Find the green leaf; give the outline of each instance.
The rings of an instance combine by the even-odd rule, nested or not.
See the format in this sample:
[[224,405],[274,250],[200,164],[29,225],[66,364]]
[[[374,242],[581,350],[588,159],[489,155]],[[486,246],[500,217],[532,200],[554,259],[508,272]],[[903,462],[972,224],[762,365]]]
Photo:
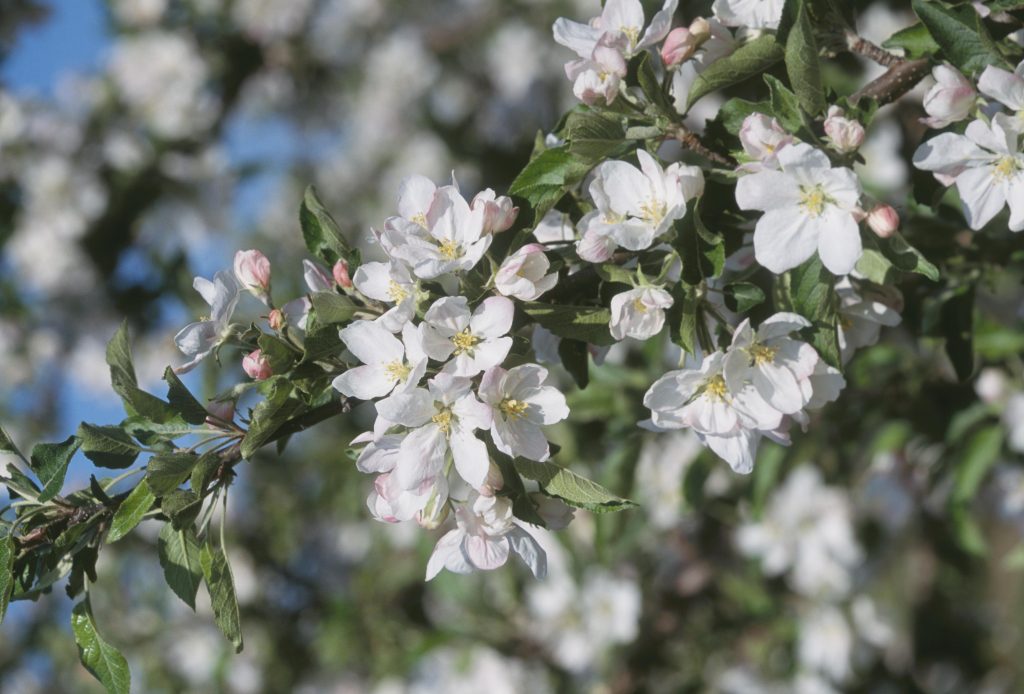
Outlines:
[[220,467],[221,463],[221,458],[217,455],[202,455],[198,460],[190,478],[190,485],[192,490],[200,495]]
[[522,305],[523,310],[539,324],[559,337],[573,339],[597,345],[612,345],[615,341],[609,331],[610,311],[604,307],[555,305],[536,302],[527,302]]
[[650,52],[640,53],[640,60],[637,67],[637,80],[649,102],[656,105],[661,112],[671,117],[676,117],[675,109],[666,97],[666,94],[656,74]]
[[544,216],[571,188],[579,183],[593,166],[594,162],[584,159],[570,151],[569,144],[548,149],[533,157],[512,183],[508,194],[526,199],[534,210],[534,218],[532,224],[536,225]]
[[177,530],[170,522],[162,527],[158,540],[158,550],[159,560],[164,572],[165,580],[174,593],[195,611],[195,599],[203,578],[203,569],[200,557],[200,545],[191,526]]
[[243,643],[240,625],[240,616],[230,567],[223,550],[208,542],[202,546],[200,556],[203,572],[210,595],[216,623],[223,633],[234,646],[236,653],[242,651]]
[[110,370],[112,387],[121,398],[129,416],[137,415],[144,419],[159,423],[164,423],[181,419],[176,409],[166,402],[140,389],[138,385],[134,369],[126,321],[125,320],[107,345],[106,357]]
[[0,425],[0,452],[11,453],[23,459],[24,457],[5,430]]
[[[146,480],[151,491],[157,496],[163,496],[176,489],[190,476],[200,457],[192,453],[171,453],[169,454],[160,454],[152,456],[147,463]],[[207,456],[216,457],[216,453],[206,453]]]
[[913,0],[912,5],[913,9],[949,61],[966,73],[979,73],[988,65],[1008,66],[999,51],[997,45],[986,28],[980,15],[969,5],[965,5],[949,8],[938,2],[923,0]]
[[558,352],[564,366],[580,389],[585,389],[589,382],[589,352],[587,342],[571,339],[564,339],[559,342]]
[[890,276],[893,266],[881,251],[876,248],[869,248],[866,243],[864,250],[856,265],[856,271],[872,282],[882,285],[885,285]]
[[187,423],[198,425],[204,423],[208,414],[206,408],[197,400],[170,367],[166,367],[163,378],[168,383],[168,393],[167,397],[169,402]]
[[919,22],[894,34],[881,45],[885,49],[902,49],[907,58],[914,59],[931,56],[941,50],[939,44],[933,39],[931,34],[923,24]]
[[81,444],[77,438],[73,435],[63,442],[48,444],[38,444],[32,448],[30,459],[30,465],[43,486],[38,496],[40,502],[48,501],[59,493],[63,485],[69,463]]
[[106,543],[112,543],[118,541],[132,531],[141,521],[143,517],[152,507],[156,499],[145,480],[142,480],[121,503],[113,517],[110,530],[106,538]]
[[983,480],[998,460],[1002,450],[1004,431],[1000,425],[991,425],[976,432],[967,443],[957,465],[954,475],[953,489],[950,498],[950,512],[958,542],[967,551],[973,554],[982,555],[986,552],[986,544],[979,528],[970,513],[970,504],[974,499]]
[[689,354],[696,354],[698,350],[700,341],[698,332],[701,324],[701,302],[697,297],[695,289],[680,282],[675,285],[671,291],[674,301],[673,306],[668,309],[667,316],[672,341]]
[[131,681],[129,668],[126,660],[119,650],[102,639],[97,630],[88,597],[83,601],[75,605],[72,611],[71,622],[74,637],[78,647],[80,660],[83,665],[106,689],[111,694],[129,694]]
[[141,450],[136,442],[119,426],[101,426],[82,422],[79,427],[76,435],[81,441],[81,447],[86,456],[97,466],[106,468],[121,469],[127,468],[134,462]]
[[316,292],[311,295],[312,308],[315,312],[318,324],[325,325],[344,323],[350,322],[359,308],[349,298],[333,292]]
[[757,285],[747,282],[734,282],[725,286],[724,291],[725,304],[731,311],[745,313],[764,302],[766,298],[764,291]]
[[782,280],[786,302],[792,310],[810,320],[813,326],[808,329],[812,336],[809,341],[827,363],[838,369],[842,369],[840,351],[838,341],[838,297],[834,289],[836,279],[821,263],[820,259],[816,256],[785,275]]
[[634,502],[617,496],[598,484],[554,463],[540,463],[523,459],[516,459],[514,465],[521,475],[538,482],[545,493],[558,498],[573,506],[600,513],[625,510],[636,506]]
[[300,400],[290,397],[292,390],[292,383],[279,378],[271,384],[269,393],[266,399],[257,404],[253,411],[249,428],[241,443],[241,456],[247,460],[263,445],[268,441],[283,424],[301,411],[305,407]]
[[883,253],[897,269],[922,275],[933,281],[938,281],[940,276],[938,268],[933,264],[919,251],[908,243],[901,234],[895,233],[891,238],[878,240],[879,247]]
[[310,253],[320,258],[331,266],[339,259],[348,258],[351,250],[336,222],[321,202],[314,187],[310,186],[306,189],[300,211],[300,224],[305,244]]
[[0,528],[0,625],[3,622],[10,599],[14,585],[13,571],[15,554],[13,538],[10,533],[10,528]]
[[734,85],[763,72],[784,58],[785,52],[782,46],[777,43],[774,36],[766,34],[742,46],[733,53],[712,63],[696,78],[689,91],[687,103],[689,109],[701,98],[715,91]]
[[195,520],[202,506],[202,500],[193,490],[173,489],[162,498],[161,509],[170,519],[173,526],[177,529],[181,529],[191,526]]
[[722,238],[710,232],[704,224],[700,214],[701,198],[688,202],[686,215],[675,223],[676,235],[673,241],[673,246],[680,256],[682,263],[682,279],[687,285],[696,286],[706,279],[718,276],[723,271],[725,260],[725,250]]
[[780,80],[771,75],[765,74],[764,79],[770,91],[770,97],[771,113],[787,131],[794,133],[800,131],[804,124],[804,118],[797,95],[783,84]]
[[592,166],[603,159],[619,157],[627,152],[633,145],[625,139],[625,131],[620,120],[601,115],[592,111],[573,111],[568,116],[565,129],[567,144],[570,153],[582,162],[589,162]]
[[802,6],[785,44],[785,64],[790,83],[802,109],[809,114],[816,115],[825,109],[825,96],[822,84],[819,52],[814,33],[814,28],[806,6]]
[[270,360],[271,374],[282,374],[290,370],[300,356],[295,349],[282,340],[270,334],[264,333],[258,339],[258,345],[262,354]]

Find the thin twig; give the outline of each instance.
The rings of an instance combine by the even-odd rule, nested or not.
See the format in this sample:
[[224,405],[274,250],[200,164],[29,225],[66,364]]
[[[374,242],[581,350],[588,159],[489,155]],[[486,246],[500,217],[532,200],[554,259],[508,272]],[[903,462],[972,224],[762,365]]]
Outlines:
[[889,52],[851,31],[846,34],[847,47],[851,52],[865,57],[885,67],[891,67],[906,62],[905,58]]
[[732,167],[736,166],[736,162],[732,158],[714,151],[707,147],[696,134],[690,131],[681,124],[673,124],[666,131],[666,135],[675,139],[681,143],[684,148],[692,151],[709,160],[724,166]]
[[851,96],[851,102],[856,102],[862,98],[876,98],[880,106],[893,102],[908,92],[930,72],[930,62],[927,58],[900,62],[890,67],[883,75],[866,85]]

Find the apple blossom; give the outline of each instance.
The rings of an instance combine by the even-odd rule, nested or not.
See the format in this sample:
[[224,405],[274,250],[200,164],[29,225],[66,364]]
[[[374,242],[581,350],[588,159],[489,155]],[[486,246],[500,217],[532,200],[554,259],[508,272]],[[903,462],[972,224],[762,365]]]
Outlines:
[[339,259],[332,268],[332,277],[337,285],[344,289],[348,289],[353,286],[353,282],[349,274],[349,267],[347,262],[343,259]]
[[334,290],[334,284],[333,277],[320,265],[309,260],[303,260],[303,277],[306,285],[310,292],[328,292]]
[[818,252],[824,266],[836,275],[845,275],[852,271],[863,252],[859,228],[855,216],[861,195],[861,186],[854,172],[847,168],[833,168],[826,154],[803,142],[784,147],[778,154],[781,171],[763,171],[743,176],[736,184],[736,199],[740,209],[764,211],[755,228],[754,243],[756,258],[761,265],[778,274],[796,267]]
[[746,27],[754,29],[773,29],[777,28],[782,15],[784,0],[715,0],[712,6],[712,10],[715,16],[724,24],[731,27]]
[[756,331],[751,327],[749,319],[745,319],[735,330],[731,344],[724,359],[723,371],[726,384],[731,391],[740,391],[748,381],[763,399],[782,414],[791,415],[804,408],[811,398],[812,390],[809,378],[820,358],[815,349],[808,343],[790,338],[789,334],[812,325],[807,319],[792,313],[777,313],[762,322]]
[[830,106],[827,113],[827,117],[824,123],[824,130],[829,140],[835,149],[841,153],[851,153],[859,149],[865,138],[865,130],[863,125],[857,121],[845,117],[845,112],[837,106]]
[[546,248],[540,244],[527,244],[508,257],[502,264],[495,276],[495,287],[500,294],[526,301],[534,301],[557,284],[558,278],[557,273],[547,274],[550,267],[550,262],[544,252]]
[[175,369],[175,373],[182,374],[191,370],[227,338],[230,331],[230,320],[239,299],[239,287],[231,271],[221,271],[216,274],[213,282],[201,277],[194,278],[193,287],[211,307],[210,318],[192,323],[186,326],[175,336],[174,341],[181,352],[192,358],[189,362]]
[[269,312],[267,318],[269,327],[276,332],[280,332],[287,323],[287,319],[282,309],[274,309]]
[[894,235],[900,226],[900,218],[898,213],[892,206],[884,204],[877,204],[868,214],[866,220],[869,227],[881,238],[889,238]]
[[900,324],[901,317],[898,311],[893,308],[894,298],[885,296],[880,292],[867,289],[861,293],[856,290],[849,278],[844,278],[834,287],[839,299],[840,321],[838,327],[838,337],[842,358],[845,364],[852,357],[856,349],[875,344],[878,340],[882,326],[893,327]]
[[397,332],[415,316],[416,300],[418,289],[416,282],[405,265],[395,260],[387,262],[367,262],[359,266],[352,280],[357,290],[367,297],[393,306],[376,320],[390,332]]
[[479,401],[471,391],[472,383],[471,379],[440,373],[428,382],[428,389],[416,388],[396,393],[376,403],[377,414],[389,423],[410,429],[400,444],[394,470],[402,489],[413,490],[442,474],[448,452],[451,451],[456,471],[471,487],[478,488],[487,480],[490,464],[485,444],[472,433],[478,429],[489,429],[491,424],[491,408]]
[[739,132],[739,139],[746,154],[753,158],[754,162],[743,164],[740,169],[751,172],[755,172],[764,169],[778,170],[779,166],[777,155],[781,149],[797,141],[795,137],[786,132],[781,126],[776,119],[760,113],[752,113],[745,118]]
[[936,82],[924,96],[923,106],[929,117],[922,119],[922,122],[932,128],[943,128],[952,123],[961,121],[969,117],[975,106],[977,94],[973,85],[964,75],[951,66],[941,64],[933,67],[932,74]]
[[565,63],[566,76],[573,82],[573,94],[587,105],[595,105],[602,101],[607,105],[612,104],[618,95],[620,83],[627,73],[627,63],[622,54],[625,40],[613,34],[607,34],[599,40],[590,56]]
[[525,364],[506,370],[496,365],[484,373],[478,391],[480,399],[492,409],[491,435],[498,450],[512,457],[519,456],[540,462],[546,461],[550,454],[548,442],[541,427],[553,424],[567,418],[569,414],[565,396],[554,387],[543,385],[548,373],[546,369],[535,364]]
[[504,196],[497,196],[493,189],[488,188],[476,195],[471,202],[471,209],[484,208],[484,234],[493,234],[505,231],[513,225],[519,213],[519,208],[515,206],[511,198]]
[[512,346],[512,338],[507,336],[512,324],[514,309],[513,303],[505,297],[488,297],[471,314],[466,297],[439,298],[427,311],[421,326],[424,348],[429,358],[444,362],[452,359],[444,368],[444,372],[459,376],[473,376],[488,368],[499,364],[504,360]]
[[645,18],[640,0],[608,0],[604,5],[601,15],[592,19],[589,24],[581,24],[562,17],[555,21],[553,28],[554,38],[556,42],[576,52],[581,58],[589,59],[601,38],[607,34],[624,39],[622,54],[627,58],[661,41],[669,32],[672,18],[679,0],[665,0],[662,9],[655,14],[649,27],[642,34]]
[[1015,129],[1014,119],[1000,112],[988,124],[978,119],[969,124],[964,135],[953,133],[943,133],[923,143],[914,154],[913,161],[917,168],[943,175],[955,181],[969,226],[979,231],[1008,205],[1010,210],[1009,228],[1013,231],[1024,231],[1024,152],[1022,148],[1022,132]]
[[999,102],[1009,110],[1014,123],[1012,127],[1019,132],[1024,132],[1024,60],[1011,72],[992,65],[987,66],[979,78],[978,87],[981,93]]
[[580,259],[594,263],[603,263],[609,261],[613,256],[618,245],[612,233],[613,228],[604,221],[604,216],[598,209],[586,214],[579,222],[579,227],[582,233],[581,237],[576,243],[576,252]]
[[258,349],[251,352],[244,357],[242,361],[242,367],[246,374],[251,378],[258,381],[268,379],[272,374],[270,359]]
[[546,245],[570,242],[575,239],[575,230],[571,221],[566,214],[556,209],[547,212],[533,232],[534,238],[539,242]]
[[421,175],[413,174],[403,179],[400,184],[397,199],[398,214],[401,218],[425,228],[429,226],[428,218],[432,208],[438,188],[430,179]]
[[611,318],[609,326],[612,336],[618,341],[630,336],[636,339],[645,340],[659,333],[664,325],[665,315],[664,311],[672,306],[673,300],[669,293],[657,287],[641,287],[618,294],[612,298],[610,305]]
[[599,165],[589,191],[602,215],[602,222],[610,227],[610,233],[618,245],[630,250],[642,250],[651,246],[655,239],[665,233],[675,221],[685,215],[687,202],[703,193],[704,177],[700,168],[676,163],[663,169],[654,157],[641,148],[637,153],[640,169],[624,161],[607,161]]
[[363,364],[349,369],[334,379],[333,387],[345,395],[363,400],[370,400],[386,396],[399,385],[399,393],[416,387],[426,371],[427,361],[419,331],[409,323],[403,328],[401,341],[379,323],[361,320],[350,324],[340,331],[341,338],[346,346]]
[[661,49],[661,57],[666,67],[670,69],[676,67],[684,61],[692,57],[703,41],[707,39],[708,35],[699,37],[691,32],[689,28],[679,27],[669,33]]
[[535,577],[541,578],[546,575],[546,554],[532,535],[521,527],[512,513],[512,503],[508,498],[496,496],[485,496],[471,492],[466,501],[455,505],[456,528],[445,534],[438,542],[428,562],[425,580],[431,580],[443,569],[462,574],[471,573],[474,569],[492,570],[504,565],[512,552],[518,554],[531,570]]
[[233,266],[235,276],[242,288],[250,292],[264,303],[268,303],[271,278],[271,269],[270,262],[263,253],[257,250],[240,250],[235,254]]
[[681,64],[673,72],[671,91],[675,110],[681,114],[687,113],[692,104],[689,104],[689,92],[698,75],[716,61],[733,53],[740,44],[733,36],[730,30],[717,19],[712,18],[707,20],[696,20],[690,27],[691,32],[699,31],[707,36],[692,59]]

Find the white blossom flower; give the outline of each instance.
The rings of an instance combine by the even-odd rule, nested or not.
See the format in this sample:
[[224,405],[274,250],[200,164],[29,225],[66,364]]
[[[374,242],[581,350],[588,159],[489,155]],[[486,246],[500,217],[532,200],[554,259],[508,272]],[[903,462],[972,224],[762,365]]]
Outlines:
[[809,379],[821,357],[809,343],[789,338],[789,334],[812,325],[806,318],[792,313],[777,313],[761,323],[756,331],[751,327],[749,319],[745,319],[735,330],[731,344],[724,359],[724,378],[730,391],[739,391],[748,381],[762,398],[782,414],[794,414],[805,407],[812,395],[812,385]]
[[1024,61],[1021,61],[1013,72],[1008,71],[992,65],[987,66],[979,78],[978,87],[983,94],[998,101],[1010,111],[1010,116],[1014,122],[1013,127],[1019,132],[1024,132]]
[[478,429],[488,429],[491,424],[491,409],[472,394],[472,380],[441,373],[428,382],[428,389],[416,388],[394,394],[376,404],[377,414],[387,422],[411,429],[401,442],[393,471],[401,488],[407,490],[416,490],[442,473],[449,449],[452,454],[456,471],[472,487],[479,488],[486,482],[490,466],[486,445],[472,433]]
[[1010,211],[1009,228],[1013,231],[1024,231],[1024,154],[1021,143],[1022,131],[1015,129],[1014,120],[1004,114],[997,114],[989,125],[978,119],[968,125],[965,134],[943,133],[923,143],[914,154],[913,161],[917,168],[934,172],[955,181],[963,205],[966,219],[972,229],[980,230],[1009,204]]
[[610,302],[610,332],[616,340],[632,337],[641,340],[645,340],[659,333],[664,325],[666,309],[672,306],[673,300],[670,294],[662,289],[655,287],[640,287],[615,295]]
[[707,20],[709,36],[702,44],[692,59],[681,64],[674,71],[671,88],[674,106],[678,113],[685,115],[693,104],[689,104],[689,92],[698,75],[716,61],[733,53],[740,44],[734,38],[730,30],[717,19],[712,18]]
[[755,255],[761,265],[778,274],[798,266],[817,252],[826,268],[838,275],[845,275],[852,271],[863,252],[858,222],[855,216],[861,195],[861,186],[854,172],[847,168],[832,168],[827,155],[802,142],[784,147],[777,155],[781,171],[764,171],[744,176],[736,184],[736,198],[740,209],[765,211],[756,224],[754,236]]
[[394,304],[391,308],[377,319],[383,327],[392,332],[397,332],[415,316],[417,288],[416,282],[404,264],[394,260],[387,262],[367,262],[359,266],[352,280],[357,290],[369,298],[388,304]]
[[713,15],[728,27],[746,27],[754,29],[774,29],[778,27],[782,14],[784,0],[715,0],[712,6]]
[[613,228],[605,222],[603,214],[599,210],[595,210],[586,214],[579,222],[579,227],[582,233],[580,238],[576,243],[576,251],[580,259],[593,263],[604,263],[611,259],[618,245],[612,233]]
[[540,243],[547,245],[573,241],[575,237],[575,230],[567,215],[561,211],[553,209],[546,213],[533,232],[535,239]]
[[653,384],[644,396],[644,405],[652,411],[652,423],[661,429],[691,428],[700,435],[702,441],[740,473],[750,473],[761,431],[770,431],[778,428],[782,420],[782,415],[761,398],[750,384],[743,384],[738,390],[730,390],[723,373],[725,354],[716,352],[704,358],[700,369],[685,369],[669,372]]
[[344,395],[362,400],[370,400],[386,396],[401,383],[400,392],[417,387],[426,370],[427,358],[419,331],[409,324],[403,328],[401,341],[381,325],[373,321],[359,320],[351,323],[340,331],[341,340],[363,365],[349,369],[335,378],[332,385]]
[[863,295],[855,289],[849,278],[844,278],[834,287],[840,299],[839,309],[840,319],[838,330],[839,345],[844,363],[850,360],[857,349],[873,345],[878,341],[882,327],[893,327],[901,323],[900,313],[891,305],[898,302],[899,296],[886,296],[880,291],[865,290]]
[[969,117],[975,106],[977,98],[977,93],[971,81],[956,69],[947,65],[941,64],[933,67],[932,74],[936,82],[924,96],[923,106],[929,118],[921,119],[924,124],[936,129],[943,128],[952,123],[961,121]]
[[549,445],[541,427],[566,419],[570,415],[565,396],[554,387],[542,385],[548,376],[547,370],[537,364],[525,364],[506,370],[497,365],[484,372],[478,391],[480,399],[492,408],[491,434],[495,445],[501,452],[513,457],[519,456],[540,462],[546,461],[550,454]]
[[839,106],[830,106],[827,113],[827,117],[824,123],[824,130],[829,140],[837,151],[841,153],[851,153],[859,149],[865,138],[866,133],[863,125],[855,120],[845,117],[845,112]]
[[804,613],[799,620],[799,634],[797,646],[797,660],[802,668],[823,675],[835,684],[844,683],[852,674],[852,659],[854,654],[855,636],[846,618],[839,609],[826,603],[819,603]]
[[701,168],[674,163],[665,169],[646,150],[640,149],[637,153],[640,169],[624,161],[606,161],[599,166],[589,191],[598,209],[602,214],[601,221],[610,227],[609,233],[620,246],[633,251],[646,249],[676,221],[685,215],[687,202],[703,193],[704,179]]
[[487,496],[471,493],[466,502],[455,504],[456,528],[445,534],[438,542],[428,562],[425,580],[431,580],[443,569],[462,574],[471,573],[474,569],[492,570],[504,565],[512,552],[518,554],[531,570],[535,577],[540,578],[546,576],[546,554],[532,535],[520,526],[512,513],[511,500],[505,497]]
[[589,57],[574,60],[565,64],[566,75],[573,83],[573,94],[586,105],[596,105],[603,101],[606,106],[612,104],[617,97],[622,79],[627,75],[627,63],[622,54],[627,40],[615,34],[605,34],[597,43]]
[[737,531],[736,540],[739,551],[747,556],[760,558],[763,572],[770,577],[788,572],[789,581],[797,592],[810,597],[832,598],[845,596],[852,584],[852,572],[861,561],[863,552],[856,539],[852,522],[852,509],[846,493],[838,488],[825,486],[817,469],[806,464],[793,470],[771,496],[761,520],[743,525]]
[[512,324],[514,309],[513,303],[505,297],[488,297],[471,314],[466,297],[439,298],[427,311],[421,326],[424,348],[429,358],[444,362],[452,358],[443,371],[459,376],[473,376],[488,368],[499,364],[504,360],[512,346],[512,338],[507,336]]
[[540,244],[527,244],[509,256],[502,264],[495,276],[495,287],[500,294],[526,301],[534,301],[557,284],[558,278],[557,273],[547,274],[550,267],[550,262],[544,252],[546,248]]
[[230,330],[230,320],[239,299],[239,288],[232,272],[224,270],[217,273],[212,282],[202,277],[195,277],[193,287],[211,307],[211,313],[209,318],[186,325],[173,339],[181,352],[192,358],[188,363],[175,369],[175,373],[182,374],[191,370],[217,347],[227,336]]
[[645,22],[644,12],[640,0],[608,0],[604,5],[601,15],[592,19],[588,24],[582,24],[561,17],[554,23],[553,32],[556,42],[574,51],[582,58],[590,59],[596,45],[605,34],[625,38],[623,55],[627,58],[661,41],[669,32],[673,15],[679,0],[665,0],[662,9],[655,14],[648,29],[641,35]]
[[511,227],[517,218],[519,210],[508,196],[497,196],[493,189],[488,188],[475,195],[471,204],[472,210],[481,207],[484,211],[484,234],[490,234],[499,233],[505,231]]
[[766,169],[777,170],[779,166],[777,155],[781,149],[797,141],[794,137],[784,130],[776,119],[760,113],[752,113],[745,118],[739,132],[739,138],[744,151],[755,161],[744,164],[739,168],[745,171],[754,172]]

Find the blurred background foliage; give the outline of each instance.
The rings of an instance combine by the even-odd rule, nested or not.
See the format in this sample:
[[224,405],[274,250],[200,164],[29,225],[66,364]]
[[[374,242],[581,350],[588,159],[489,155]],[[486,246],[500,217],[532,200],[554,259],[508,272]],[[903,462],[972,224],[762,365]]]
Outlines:
[[[906,328],[893,329],[849,365],[850,388],[790,450],[765,444],[753,477],[738,478],[685,434],[654,436],[638,429],[643,391],[667,369],[659,344],[616,348],[582,392],[559,372],[574,415],[552,432],[565,460],[642,507],[615,516],[578,515],[570,530],[547,539],[551,576],[537,583],[518,565],[489,574],[421,581],[434,538],[418,528],[372,523],[363,505],[371,481],[356,472],[345,447],[372,419],[360,409],[296,438],[279,457],[266,451],[242,467],[229,504],[228,540],[247,648],[237,657],[213,624],[207,601],[194,614],[166,588],[147,525],[102,555],[92,601],[101,630],[127,655],[138,692],[507,692],[1019,691],[1024,685],[1021,534],[1024,530],[1024,377],[1020,263],[979,283],[973,324],[978,377],[959,382],[939,338],[915,342]],[[117,422],[121,405],[109,390],[102,349],[123,315],[132,322],[139,379],[152,387],[168,364],[181,363],[170,336],[202,308],[191,279],[227,266],[235,248],[261,248],[273,261],[275,289],[283,295],[301,294],[302,245],[296,215],[304,185],[312,182],[345,231],[358,243],[392,211],[398,182],[412,172],[444,181],[454,173],[465,192],[505,188],[528,158],[534,142],[573,102],[561,65],[571,57],[549,37],[555,17],[592,17],[597,0],[2,0],[0,15],[0,417],[19,445],[62,437],[80,420]],[[40,600],[13,604],[0,634],[0,692],[98,692],[79,662],[68,628],[70,605],[59,588]],[[859,172],[876,197],[903,205],[912,179],[908,160],[922,133],[920,89],[875,120]],[[914,21],[905,2],[857,2],[860,33],[877,43]],[[825,75],[837,92],[850,93],[880,69],[847,57],[827,62]],[[927,285],[905,287],[904,325],[915,330],[928,320]],[[839,600],[794,587],[824,576],[847,585]],[[209,397],[225,383],[212,369],[190,376],[189,385]],[[757,559],[774,546],[793,554],[780,571]],[[722,102],[709,97],[689,117],[698,129]],[[676,22],[708,14],[710,2],[686,2]],[[87,466],[72,467],[68,486],[88,484]]]

